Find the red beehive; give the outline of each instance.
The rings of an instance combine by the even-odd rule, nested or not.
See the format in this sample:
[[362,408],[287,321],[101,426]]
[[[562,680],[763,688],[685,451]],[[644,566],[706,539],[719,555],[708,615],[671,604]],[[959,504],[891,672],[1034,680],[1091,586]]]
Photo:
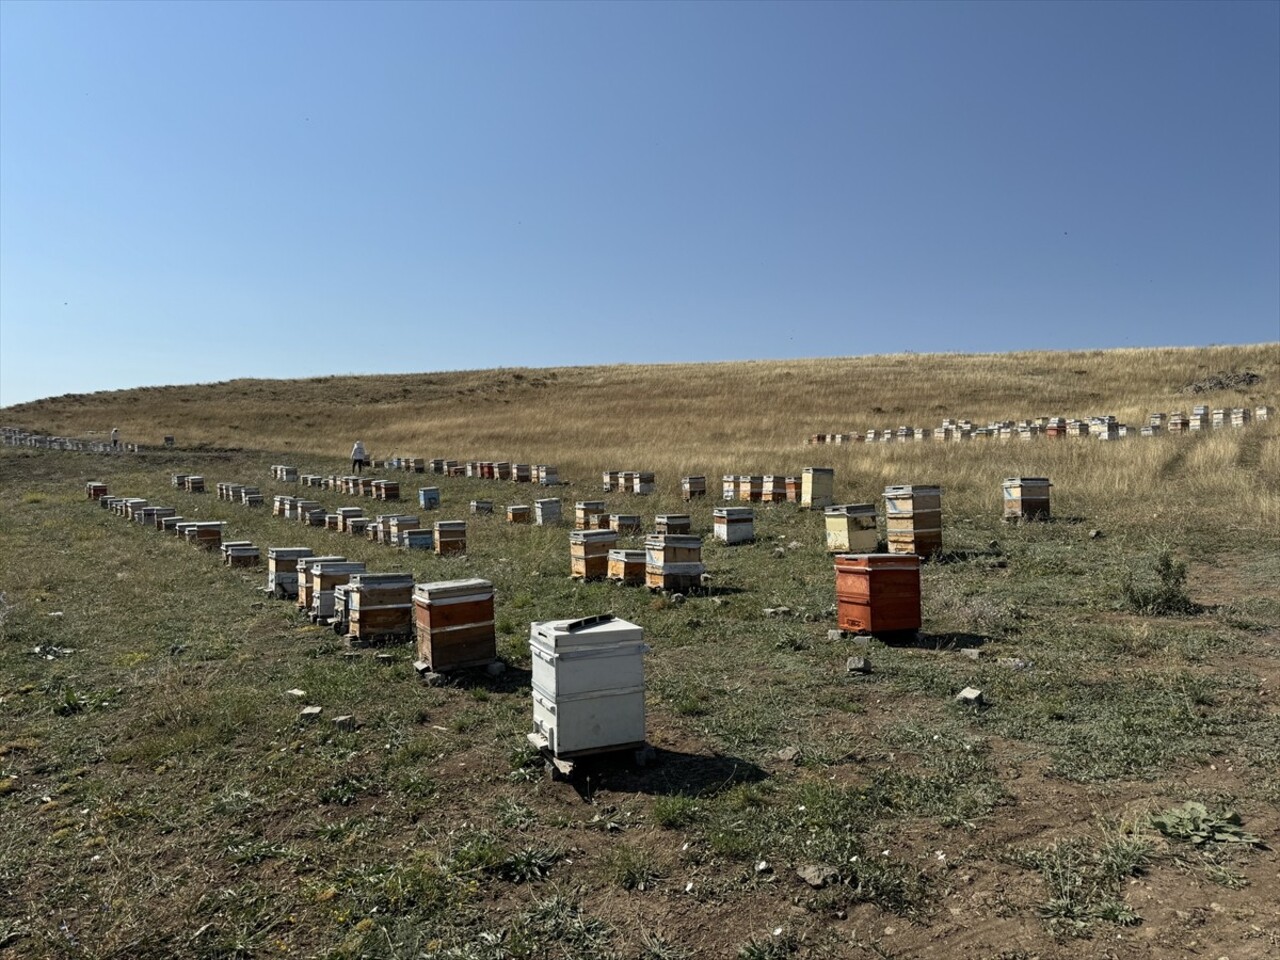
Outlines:
[[840,554],[835,561],[838,627],[845,631],[876,634],[918,630],[922,624],[920,592],[920,557],[908,554]]

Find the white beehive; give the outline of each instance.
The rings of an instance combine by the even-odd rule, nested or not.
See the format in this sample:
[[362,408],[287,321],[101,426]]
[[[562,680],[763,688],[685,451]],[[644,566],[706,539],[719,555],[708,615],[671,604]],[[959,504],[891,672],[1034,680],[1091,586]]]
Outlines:
[[645,741],[645,719],[643,655],[646,650],[641,626],[606,615],[575,620],[558,620],[532,623],[530,634],[535,737],[542,739],[557,758],[640,746]]

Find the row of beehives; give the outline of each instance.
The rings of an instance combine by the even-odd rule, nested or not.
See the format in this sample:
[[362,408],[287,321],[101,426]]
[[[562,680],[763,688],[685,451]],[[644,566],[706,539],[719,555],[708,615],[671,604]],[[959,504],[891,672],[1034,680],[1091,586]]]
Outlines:
[[1243,427],[1254,421],[1262,422],[1272,418],[1272,407],[1210,409],[1204,405],[1195,407],[1190,415],[1181,412],[1151,414],[1146,425],[1139,428],[1120,423],[1111,415],[1079,419],[1044,417],[1032,420],[992,422],[984,426],[976,426],[972,421],[948,419],[936,428],[917,428],[902,426],[895,429],[871,429],[859,434],[816,434],[807,439],[810,444],[845,444],[866,442],[959,441],[978,439],[1019,439],[1079,437],[1092,437],[1103,440],[1114,440],[1137,435],[1148,437],[1230,427]]
[[224,541],[225,521],[191,521],[179,515],[176,508],[154,504],[144,498],[112,496],[104,483],[93,481],[86,484],[86,495],[90,499],[98,502],[102,508],[111,510],[121,517],[178,537],[205,549],[222,551],[224,561],[231,566],[251,566],[259,563],[259,552],[256,546],[246,541]]
[[34,433],[23,428],[5,427],[0,429],[0,441],[9,446],[73,452],[109,454],[116,453],[139,453],[143,448],[135,443],[120,444],[114,447],[109,441],[65,437]]
[[[279,598],[296,597],[297,607],[357,644],[416,637],[419,669],[443,672],[489,664],[498,660],[493,584],[481,579],[416,583],[409,573],[373,573],[341,556],[318,557],[307,547],[268,547],[267,591]],[[557,758],[640,747],[645,739],[642,630],[638,626],[607,616],[530,624],[532,723],[531,741]],[[86,496],[126,518],[173,532],[206,549],[220,549],[227,565],[235,567],[255,566],[261,561],[258,547],[245,541],[223,541],[224,521],[185,523],[172,508],[151,505],[146,499],[110,496],[107,485],[93,480],[86,485]]]
[[520,483],[532,483],[545,486],[560,486],[557,466],[545,464],[516,463],[507,461],[463,461],[441,458],[428,459],[411,457],[399,457],[382,460],[372,460],[370,465],[374,468],[398,469],[416,473],[428,472],[451,477],[466,477],[510,481]]

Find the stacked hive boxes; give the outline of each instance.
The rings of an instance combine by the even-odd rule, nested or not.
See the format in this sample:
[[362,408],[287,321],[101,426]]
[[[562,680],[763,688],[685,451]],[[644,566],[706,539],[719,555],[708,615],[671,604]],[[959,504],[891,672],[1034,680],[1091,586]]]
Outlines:
[[645,583],[646,561],[646,552],[642,550],[631,550],[613,549],[608,552],[607,576],[609,580],[627,585],[636,585]]
[[682,497],[686,502],[696,497],[705,497],[707,493],[706,476],[687,476],[682,478],[681,483]]
[[347,589],[348,635],[352,640],[363,642],[392,637],[407,637],[413,629],[413,601],[414,585],[412,575],[407,573],[359,573],[351,577]]
[[308,567],[310,608],[311,618],[316,621],[324,621],[334,616],[334,590],[336,586],[348,583],[352,575],[365,572],[365,563],[341,560],[329,561],[323,559],[311,560]]
[[268,547],[268,573],[266,590],[278,599],[296,597],[298,592],[298,562],[314,556],[312,549],[301,547]]
[[942,546],[941,509],[940,503],[941,491],[938,486],[912,485],[890,485],[884,491],[888,551],[892,554],[914,554],[921,557],[927,557],[940,551]]
[[221,549],[224,562],[228,567],[254,567],[260,565],[260,552],[258,547],[249,541],[222,542]]
[[494,616],[494,591],[492,583],[480,578],[417,584],[414,589],[413,600],[419,660],[437,672],[489,663],[496,659],[496,636]]
[[558,525],[562,518],[562,508],[561,501],[557,498],[545,498],[534,501],[535,523],[540,526],[547,526]]
[[686,592],[700,586],[705,569],[701,556],[702,541],[698,536],[671,534],[654,534],[645,539],[645,584],[651,588],[682,592]]
[[800,502],[801,506],[811,509],[822,509],[833,504],[834,500],[834,470],[829,468],[811,467],[805,467],[802,474],[801,498]]
[[466,521],[437,521],[434,525],[435,554],[445,556],[466,553],[467,544]]
[[606,615],[576,620],[557,620],[530,624],[534,728],[529,740],[560,758],[641,746],[645,739],[645,717],[643,655],[646,649],[640,626]]
[[655,520],[655,534],[689,534],[691,530],[691,515],[656,515]]
[[598,580],[606,578],[608,571],[608,552],[615,547],[618,537],[617,532],[610,530],[574,530],[569,535],[571,570],[571,575],[574,579],[587,580]]
[[527,524],[531,523],[532,517],[532,511],[529,505],[510,505],[507,509],[507,522],[514,524]]
[[425,510],[429,510],[438,508],[440,504],[440,495],[438,487],[425,487],[418,490],[418,501],[421,508]]
[[[600,528],[598,517],[607,517],[606,511],[607,507],[604,501],[580,501],[575,504],[575,530],[588,530]],[[607,529],[607,518],[605,522]]]

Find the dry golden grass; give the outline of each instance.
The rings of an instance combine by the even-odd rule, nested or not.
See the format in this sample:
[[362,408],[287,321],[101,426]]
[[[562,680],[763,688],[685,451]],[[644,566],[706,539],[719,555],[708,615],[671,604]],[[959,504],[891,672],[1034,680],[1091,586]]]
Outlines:
[[[1245,524],[1280,521],[1280,457],[1272,427],[1106,444],[1093,441],[805,446],[805,438],[814,432],[863,432],[869,427],[932,426],[948,415],[983,422],[1045,415],[1078,416],[1110,414],[1137,426],[1153,411],[1189,410],[1196,403],[1224,406],[1278,405],[1280,345],[961,355],[901,355],[785,361],[496,370],[292,380],[245,380],[60,397],[7,408],[0,421],[78,437],[119,426],[127,439],[151,445],[174,433],[183,447],[203,445],[280,451],[281,456],[345,456],[358,436],[375,457],[406,455],[541,462],[559,465],[562,478],[593,484],[602,469],[653,469],[667,490],[684,474],[706,474],[715,487],[722,472],[797,473],[804,464],[836,467],[838,496],[871,500],[885,483],[925,482],[945,485],[955,506],[997,496],[999,477],[1021,473],[1050,476],[1058,486],[1054,499],[1069,506],[1073,489],[1128,505],[1138,500],[1173,516],[1185,495],[1210,498],[1221,504],[1220,522]],[[1180,392],[1183,385],[1220,372],[1247,370],[1264,377],[1254,388],[1189,396]]]

